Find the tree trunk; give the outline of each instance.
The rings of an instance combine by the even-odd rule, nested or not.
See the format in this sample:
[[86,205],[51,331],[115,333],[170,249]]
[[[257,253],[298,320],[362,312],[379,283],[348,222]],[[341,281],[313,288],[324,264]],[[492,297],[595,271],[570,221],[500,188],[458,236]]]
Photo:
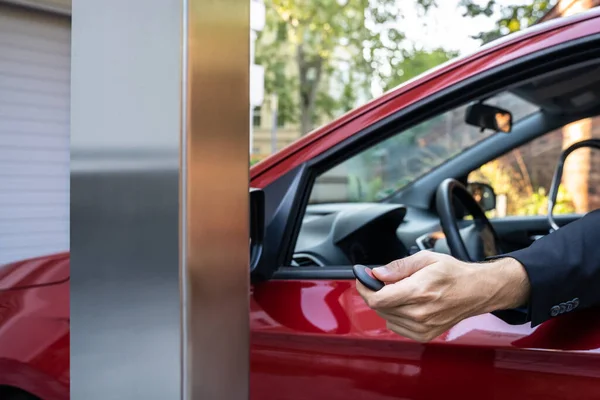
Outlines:
[[322,70],[322,58],[317,56],[309,60],[304,52],[301,43],[297,48],[297,60],[299,71],[300,88],[299,93],[301,134],[303,135],[313,130],[314,126],[314,115],[317,90],[321,78]]
[[301,134],[304,135],[308,133],[313,130],[312,110],[309,110],[309,108],[303,105],[301,105],[301,109],[300,124]]

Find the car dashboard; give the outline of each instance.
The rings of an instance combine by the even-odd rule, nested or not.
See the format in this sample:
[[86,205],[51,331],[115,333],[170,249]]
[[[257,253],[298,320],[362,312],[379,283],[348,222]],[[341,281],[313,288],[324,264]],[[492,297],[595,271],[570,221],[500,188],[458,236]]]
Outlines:
[[337,266],[358,264],[369,265],[382,265],[407,256],[419,250],[430,250],[447,253],[448,251],[437,215],[428,210],[419,209],[397,204],[383,203],[338,203],[334,204],[317,204],[309,205],[303,219],[291,266]]

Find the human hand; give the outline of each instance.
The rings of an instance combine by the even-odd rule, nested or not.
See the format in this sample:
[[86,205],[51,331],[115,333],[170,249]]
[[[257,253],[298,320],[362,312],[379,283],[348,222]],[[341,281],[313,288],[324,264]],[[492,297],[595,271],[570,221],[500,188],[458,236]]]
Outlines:
[[527,275],[522,265],[512,258],[506,258],[484,263],[468,263],[460,261],[448,255],[426,251],[422,251],[409,257],[394,261],[386,266],[373,269],[373,275],[387,285],[375,293],[356,280],[357,289],[367,304],[386,320],[388,329],[402,336],[421,342],[427,342],[437,337],[465,318],[497,310],[518,307],[526,302],[530,290]]

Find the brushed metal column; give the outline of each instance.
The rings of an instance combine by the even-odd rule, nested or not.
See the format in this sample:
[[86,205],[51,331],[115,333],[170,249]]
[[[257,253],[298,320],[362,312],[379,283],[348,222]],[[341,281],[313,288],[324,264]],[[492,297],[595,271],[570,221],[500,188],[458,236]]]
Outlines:
[[74,0],[72,10],[71,191],[71,388],[72,399],[240,399],[248,396],[248,69],[249,6],[246,1],[176,0]]
[[187,0],[187,41],[183,44],[187,51],[184,97],[186,101],[182,167],[183,175],[182,197],[183,249],[183,264],[181,273],[185,308],[184,319],[184,385],[188,399],[248,399],[249,363],[249,243],[248,239],[249,101],[249,67],[250,4],[248,0]]

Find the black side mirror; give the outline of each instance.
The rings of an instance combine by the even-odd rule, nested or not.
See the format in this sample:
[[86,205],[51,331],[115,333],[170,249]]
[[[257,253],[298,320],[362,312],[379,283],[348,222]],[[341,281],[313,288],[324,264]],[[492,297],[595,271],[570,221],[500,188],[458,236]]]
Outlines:
[[265,197],[262,189],[250,188],[249,193],[249,204],[250,208],[249,212],[250,218],[250,271],[254,270],[259,261],[262,254],[265,226]]
[[548,197],[548,220],[552,230],[556,230],[560,229],[553,216],[553,210],[557,199],[559,186],[562,179],[564,164],[568,156],[573,152],[578,149],[586,147],[600,149],[600,139],[589,139],[575,143],[562,152],[559,158],[558,164],[553,177]]
[[492,210],[496,208],[496,195],[492,187],[488,184],[477,182],[468,183],[467,188],[468,192],[472,195],[477,202],[484,211],[488,211]]
[[481,130],[489,129],[506,133],[510,133],[512,129],[513,119],[512,115],[509,111],[493,106],[480,103],[476,103],[469,106],[466,111],[465,120],[467,124],[481,128]]

